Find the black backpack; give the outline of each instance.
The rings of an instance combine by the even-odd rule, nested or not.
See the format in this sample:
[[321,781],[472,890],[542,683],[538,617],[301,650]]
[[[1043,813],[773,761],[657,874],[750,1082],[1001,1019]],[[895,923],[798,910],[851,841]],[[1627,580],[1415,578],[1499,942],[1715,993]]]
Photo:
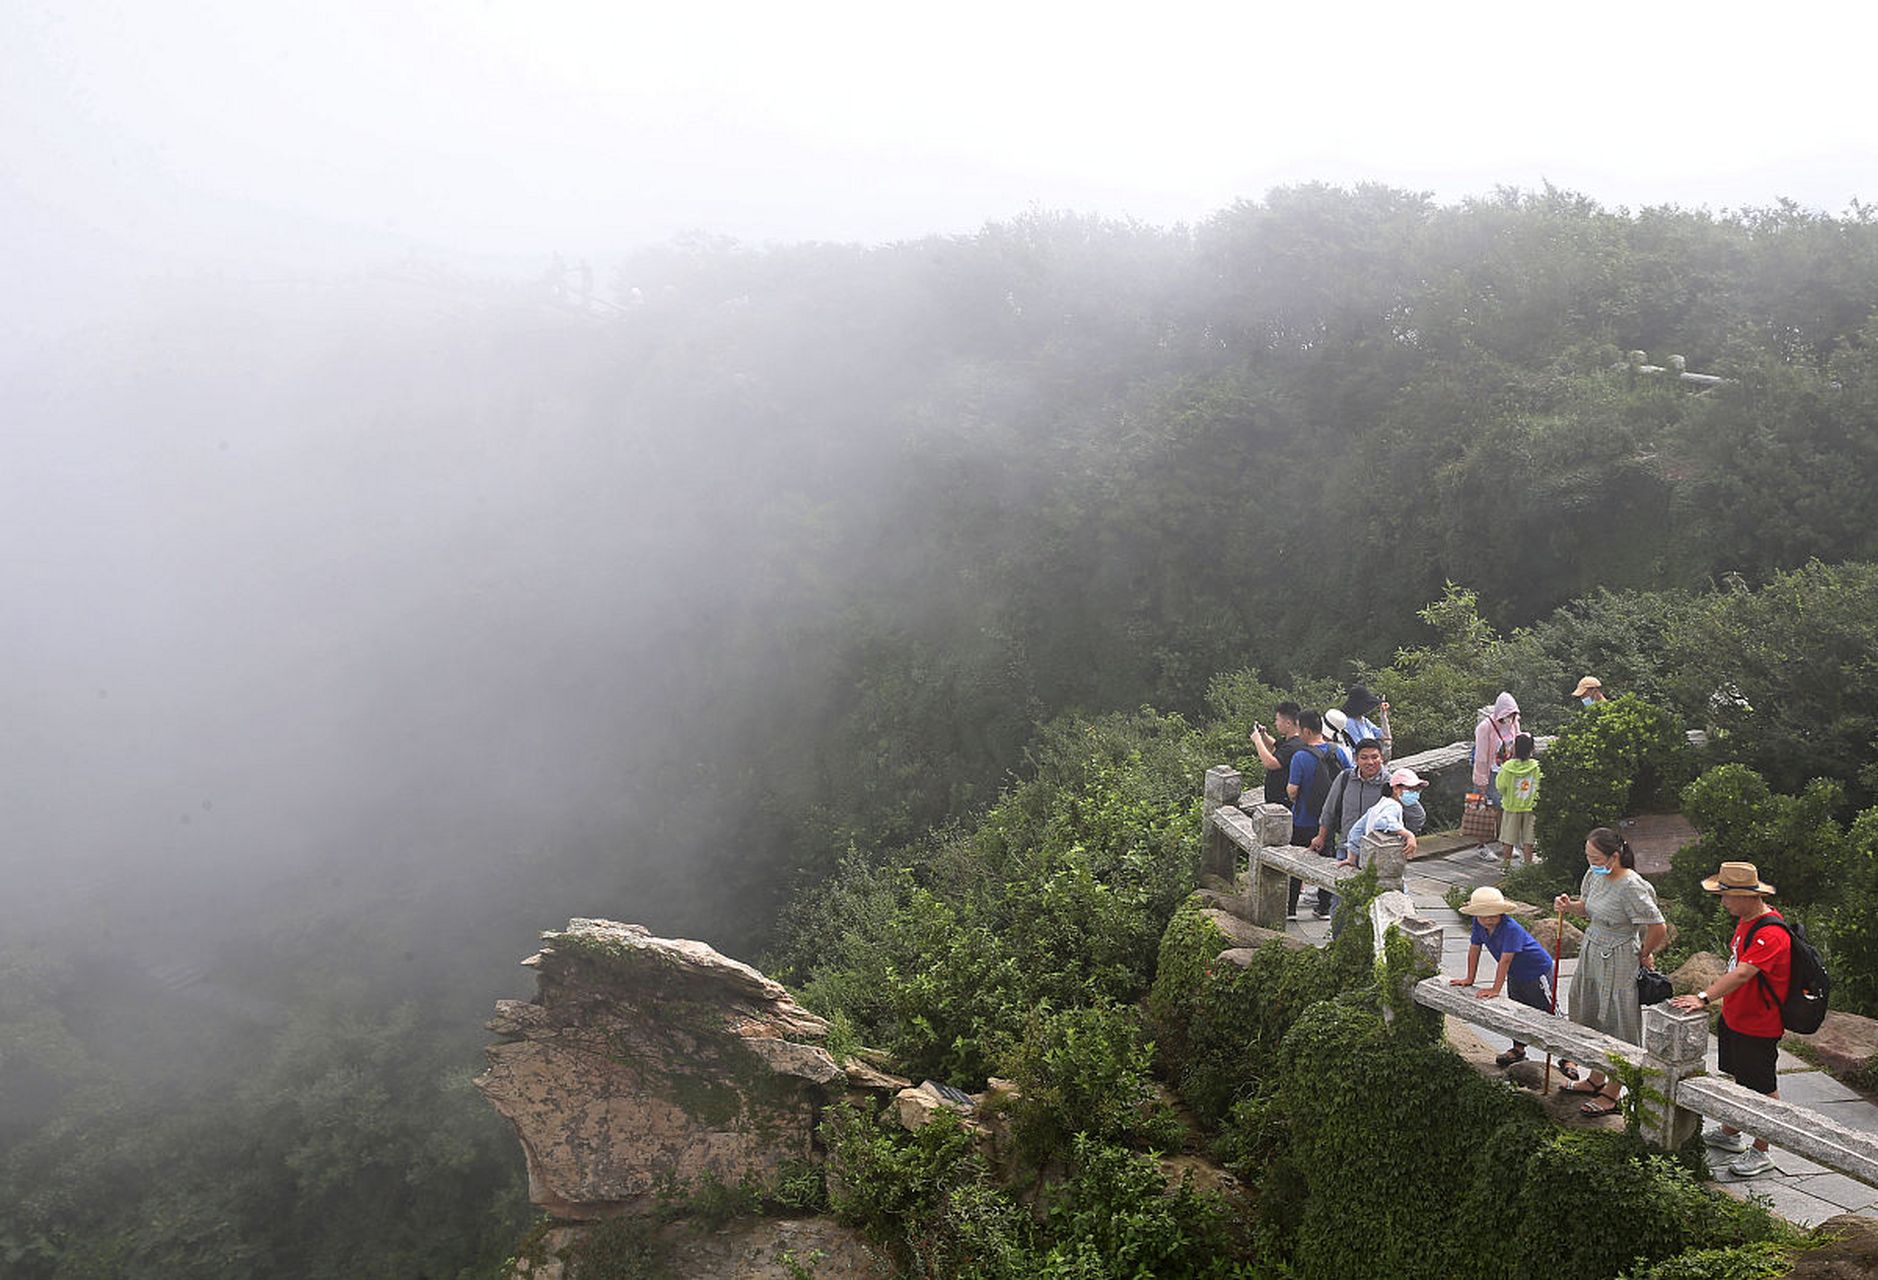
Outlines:
[[1318,814],[1321,821],[1323,806],[1336,777],[1346,769],[1334,744],[1326,742],[1321,749],[1307,748],[1318,760],[1311,784],[1302,794],[1298,812]]
[[1741,952],[1744,956],[1759,929],[1770,925],[1784,928],[1791,938],[1789,991],[1785,1001],[1777,1001],[1771,982],[1763,972],[1756,975],[1770,1003],[1778,1003],[1784,1028],[1802,1034],[1811,1034],[1820,1028],[1827,1012],[1831,981],[1818,952],[1806,938],[1803,925],[1767,913],[1751,924],[1742,941]]

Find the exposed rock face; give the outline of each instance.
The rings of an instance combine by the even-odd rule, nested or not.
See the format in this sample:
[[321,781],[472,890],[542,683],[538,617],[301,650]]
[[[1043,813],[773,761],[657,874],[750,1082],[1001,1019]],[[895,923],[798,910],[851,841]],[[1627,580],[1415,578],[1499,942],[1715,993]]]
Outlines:
[[1559,923],[1556,916],[1540,916],[1527,925],[1530,933],[1544,947],[1548,954],[1556,954],[1562,959],[1575,958],[1579,953],[1583,938],[1583,932],[1569,922],[1564,923],[1562,951],[1558,937]]
[[[1828,1011],[1824,1022],[1817,1032],[1807,1036],[1794,1032],[1786,1033],[1810,1049],[1810,1055],[1835,1074],[1848,1075],[1865,1071],[1878,1061],[1878,1020],[1839,1011]],[[1793,1048],[1793,1040],[1788,1040],[1787,1047]]]
[[1867,1280],[1878,1273],[1878,1223],[1866,1216],[1843,1214],[1828,1219],[1819,1225],[1819,1233],[1828,1243],[1799,1253],[1788,1276],[1789,1280]]
[[[539,989],[534,1002],[502,1001],[489,1027],[506,1039],[488,1049],[489,1069],[474,1082],[493,1106],[514,1125],[525,1153],[532,1200],[559,1218],[585,1219],[616,1214],[653,1192],[664,1178],[693,1183],[708,1172],[731,1186],[748,1177],[767,1184],[788,1160],[811,1158],[811,1136],[822,1106],[848,1089],[851,1074],[823,1048],[828,1024],[797,1005],[781,985],[698,941],[658,939],[638,925],[575,918],[565,931],[545,934],[543,950],[522,963],[537,969]],[[855,1064],[857,1088],[904,1084]]]
[[1704,989],[1718,981],[1727,971],[1725,960],[1707,951],[1693,953],[1677,970],[1670,975],[1672,989],[1678,994],[1689,994]]
[[[791,1280],[790,1260],[823,1280],[886,1280],[894,1271],[887,1258],[856,1231],[826,1218],[784,1219],[755,1218],[734,1221],[715,1231],[705,1232],[679,1222],[660,1227],[653,1240],[668,1274],[691,1280]],[[568,1257],[580,1248],[581,1236],[592,1227],[574,1224],[549,1231],[503,1280],[566,1280],[570,1269]]]

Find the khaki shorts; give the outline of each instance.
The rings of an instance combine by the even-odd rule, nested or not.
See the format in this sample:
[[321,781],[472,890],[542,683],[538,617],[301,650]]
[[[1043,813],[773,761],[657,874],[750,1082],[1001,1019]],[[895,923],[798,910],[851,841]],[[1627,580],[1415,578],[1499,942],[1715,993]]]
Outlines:
[[1499,834],[1500,843],[1528,848],[1533,844],[1535,829],[1535,813],[1531,811],[1518,812],[1502,811]]

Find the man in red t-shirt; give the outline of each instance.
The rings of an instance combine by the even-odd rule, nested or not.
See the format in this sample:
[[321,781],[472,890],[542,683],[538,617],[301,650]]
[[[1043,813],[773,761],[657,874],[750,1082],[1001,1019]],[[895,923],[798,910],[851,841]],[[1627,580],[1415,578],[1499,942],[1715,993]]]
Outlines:
[[[1724,862],[1716,875],[1702,881],[1705,890],[1719,894],[1726,909],[1737,919],[1727,974],[1703,991],[1671,1000],[1672,1005],[1687,1010],[1706,1008],[1714,999],[1722,1000],[1722,1018],[1717,1034],[1719,1069],[1747,1088],[1777,1098],[1776,1060],[1783,1027],[1780,1005],[1789,988],[1791,968],[1791,937],[1781,917],[1764,899],[1776,890],[1760,880],[1754,863]],[[1755,1177],[1773,1169],[1766,1139],[1755,1139],[1750,1150],[1747,1136],[1725,1125],[1705,1133],[1705,1143],[1721,1151],[1741,1154],[1727,1167],[1737,1177]]]

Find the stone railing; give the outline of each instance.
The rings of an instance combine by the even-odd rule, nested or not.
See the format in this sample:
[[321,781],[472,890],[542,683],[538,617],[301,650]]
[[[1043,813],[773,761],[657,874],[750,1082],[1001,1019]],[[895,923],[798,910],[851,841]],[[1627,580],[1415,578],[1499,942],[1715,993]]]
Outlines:
[[[1643,1137],[1671,1150],[1695,1135],[1706,1116],[1867,1184],[1878,1187],[1878,1134],[1849,1129],[1808,1108],[1758,1094],[1726,1079],[1705,1075],[1709,1014],[1656,1005],[1643,1008],[1643,1045],[1636,1045],[1506,1000],[1482,1001],[1470,990],[1451,986],[1444,976],[1417,981],[1411,992],[1414,1003],[1622,1078],[1639,1069]],[[1360,872],[1290,845],[1290,811],[1243,790],[1240,772],[1218,765],[1204,776],[1202,877],[1238,916],[1268,929],[1284,929],[1290,877],[1334,892]],[[1365,839],[1361,862],[1375,869],[1381,892],[1371,905],[1370,918],[1378,950],[1391,927],[1404,933],[1425,968],[1441,969],[1444,932],[1439,924],[1420,917],[1402,885],[1406,862],[1400,837],[1371,837]],[[1425,773],[1467,760],[1466,743],[1398,761]],[[1248,868],[1242,879],[1237,866],[1242,852]]]
[[[1612,1073],[1621,1079],[1626,1069],[1641,1068],[1643,1136],[1654,1144],[1673,1150],[1695,1134],[1703,1117],[1714,1119],[1871,1186],[1878,1186],[1878,1134],[1846,1128],[1812,1109],[1758,1094],[1730,1080],[1704,1075],[1709,1026],[1707,1011],[1683,1011],[1661,1003],[1643,1008],[1643,1043],[1640,1047],[1506,1000],[1482,1001],[1469,989],[1455,987],[1439,975],[1416,983],[1412,993],[1416,1003],[1565,1058]],[[1441,930],[1415,938],[1418,952],[1439,954]]]
[[[1216,766],[1207,772],[1204,783],[1202,881],[1239,899],[1237,914],[1261,927],[1283,929],[1286,916],[1290,878],[1335,892],[1360,872],[1354,868],[1337,866],[1334,860],[1290,844],[1291,814],[1284,806],[1260,802],[1239,807],[1256,796],[1243,790],[1241,773],[1226,766]],[[1400,895],[1406,858],[1399,838],[1365,839],[1361,859],[1365,867],[1374,867],[1380,888]],[[1249,874],[1241,881],[1238,872],[1239,853],[1244,853]]]

